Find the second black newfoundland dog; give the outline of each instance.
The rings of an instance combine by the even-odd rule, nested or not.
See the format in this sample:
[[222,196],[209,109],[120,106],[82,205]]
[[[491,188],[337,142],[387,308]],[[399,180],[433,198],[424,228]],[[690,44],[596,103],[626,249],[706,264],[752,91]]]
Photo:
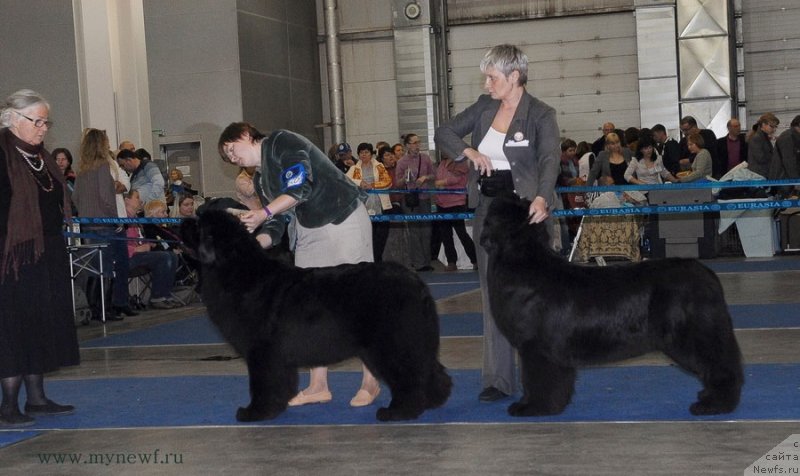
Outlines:
[[489,256],[487,275],[491,308],[498,327],[519,352],[524,396],[507,409],[512,416],[552,415],[561,413],[572,399],[577,367],[634,357],[651,351],[661,351],[683,369],[698,377],[704,387],[688,409],[695,415],[730,413],[737,407],[744,378],[740,353],[720,282],[715,274],[696,260],[674,258],[612,267],[590,267],[571,264],[549,248],[549,238],[545,224],[528,225],[529,202],[513,196],[497,197],[490,207],[480,239]]
[[302,269],[271,258],[233,214],[208,208],[197,221],[184,221],[182,235],[188,246],[194,249],[201,264],[202,286],[201,294],[211,319],[226,339],[247,362],[251,400],[249,406],[238,409],[236,416],[240,422],[274,418],[286,409],[288,401],[298,392],[298,367],[330,365],[354,356],[360,358],[373,374],[390,388],[392,397],[388,407],[378,409],[377,418],[382,421],[415,419],[427,409],[443,406],[450,394],[452,381],[438,360],[439,323],[434,301],[426,285],[415,273],[396,263],[371,263],[349,264],[326,268]]

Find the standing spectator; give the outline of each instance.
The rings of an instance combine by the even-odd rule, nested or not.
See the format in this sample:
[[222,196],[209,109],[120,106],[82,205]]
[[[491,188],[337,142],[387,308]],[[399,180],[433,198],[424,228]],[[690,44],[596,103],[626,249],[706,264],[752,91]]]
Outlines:
[[674,175],[680,171],[680,144],[673,138],[668,136],[665,126],[661,124],[656,124],[652,129],[653,137],[655,144],[655,152],[661,157],[665,168]]
[[[117,187],[114,176],[114,161],[111,156],[109,140],[105,131],[91,128],[84,131],[80,149],[80,163],[74,196],[76,206],[80,214],[85,217],[117,217]],[[112,312],[107,312],[104,318],[101,312],[100,278],[91,276],[87,281],[86,295],[92,314],[92,319],[102,321],[114,321],[123,320],[117,313],[124,313],[130,316],[138,314],[129,307],[127,271],[128,263],[124,228],[104,225],[83,225],[83,231],[101,236],[100,241],[108,242],[109,246],[104,255],[104,270],[114,270],[115,277],[113,280],[111,298]]]
[[736,118],[731,118],[727,123],[728,134],[724,137],[718,139],[716,148],[720,163],[724,165],[723,175],[742,162],[747,162],[747,144],[745,134],[741,132],[741,126],[740,121]]
[[[531,223],[542,223],[549,217],[549,207],[554,197],[554,189],[559,171],[559,130],[554,109],[531,95],[525,89],[528,77],[528,57],[514,45],[500,45],[489,49],[479,66],[486,78],[484,85],[489,94],[480,96],[477,101],[436,130],[436,143],[443,152],[453,157],[465,156],[475,166],[469,177],[469,206],[475,205],[474,236],[480,236],[488,208],[492,201],[491,194],[499,189],[515,190],[518,195],[531,200],[529,215]],[[483,389],[479,396],[479,401],[494,401],[514,393],[517,386],[514,370],[514,349],[497,328],[492,317],[486,283],[487,252],[479,245],[477,255],[483,305],[484,337],[482,380]],[[478,175],[485,175],[492,185],[482,187],[478,197]],[[464,142],[463,138],[471,133],[471,145]]]
[[677,177],[679,182],[691,182],[705,179],[712,174],[712,160],[710,154],[704,147],[704,138],[700,133],[696,132],[689,135],[687,138],[688,151],[694,158],[690,166],[690,170],[679,173]]
[[590,170],[593,165],[596,158],[594,152],[592,152],[590,144],[585,141],[581,141],[577,146],[576,152],[576,156],[579,157],[578,162],[578,176],[584,185],[585,184]]
[[[362,143],[357,146],[358,162],[345,173],[363,191],[389,189],[392,185],[392,179],[382,162],[373,159],[374,151],[371,143]],[[389,233],[389,222],[372,222],[372,231],[374,262],[381,262],[383,253]],[[369,215],[380,215],[392,209],[391,201],[388,194],[368,194],[366,204]]]
[[577,155],[577,144],[571,139],[567,138],[562,142],[561,147],[560,165],[559,186],[570,186],[575,184],[575,180],[579,177],[579,158]]
[[[396,166],[399,159],[397,157],[391,147],[387,147],[378,150],[378,158],[383,164],[392,181],[391,188],[396,188]],[[403,193],[391,193],[389,196],[392,207],[391,214],[398,214],[402,213],[401,205],[403,198]]]
[[184,178],[183,173],[177,168],[173,168],[169,171],[168,178],[168,183],[165,190],[166,202],[167,206],[172,206],[176,197],[183,194],[189,194],[196,195],[197,191],[193,190],[191,184],[183,180]]
[[52,155],[58,166],[62,171],[66,182],[70,190],[73,192],[76,175],[72,168],[73,162],[73,157],[69,150],[65,148],[57,148],[53,150]]
[[[796,115],[790,124],[790,128],[780,134],[777,139],[775,145],[775,155],[773,161],[774,164],[773,179],[795,179],[800,178],[800,115]],[[788,195],[792,189],[797,189],[797,186],[783,189],[783,195]]]
[[[467,232],[464,219],[457,219],[453,220],[441,220],[433,222],[433,226],[437,229],[437,233],[444,247],[447,261],[445,271],[456,271],[458,257],[453,238],[453,232],[455,231],[473,267],[477,267],[477,260],[474,242]],[[467,185],[467,179],[469,172],[469,166],[465,161],[456,162],[448,156],[443,156],[437,167],[435,184],[436,188],[445,189],[465,189]],[[437,213],[466,213],[467,194],[453,194],[438,194],[434,197],[437,208]]]
[[349,143],[343,142],[338,145],[336,149],[336,159],[335,163],[336,167],[344,173],[346,173],[355,164],[355,160],[352,155],[352,151],[351,147]]
[[[3,394],[0,409],[0,428],[29,426],[35,422],[32,416],[69,414],[74,412],[74,406],[57,404],[46,397],[43,382],[43,375],[64,366],[78,365],[80,359],[71,303],[69,260],[63,235],[64,218],[69,218],[70,203],[62,173],[43,145],[44,138],[52,124],[49,120],[50,105],[35,91],[24,89],[11,94],[0,107],[0,274],[0,385]],[[24,415],[19,408],[19,391],[24,381],[27,399]]]
[[160,200],[166,202],[165,191],[165,182],[160,170],[156,164],[149,160],[143,160],[132,151],[124,149],[117,154],[117,159],[121,167],[130,174],[131,190],[138,190],[141,200],[146,203],[152,200]]
[[596,156],[605,149],[605,141],[607,134],[617,131],[615,125],[611,122],[607,122],[602,125],[602,135],[597,139],[593,143],[591,149]]
[[134,143],[128,140],[123,140],[119,145],[117,151],[118,152],[124,150],[128,150],[132,152],[136,150]]
[[717,136],[709,129],[700,129],[694,116],[685,116],[680,121],[680,129],[683,135],[680,145],[681,149],[680,160],[680,165],[681,171],[697,170],[692,164],[695,158],[695,154],[690,151],[688,147],[688,137],[692,134],[699,133],[703,139],[703,144],[702,148],[708,152],[712,162],[712,172],[708,174],[718,179],[722,176],[725,165],[720,162],[716,149]]
[[[420,139],[414,132],[404,135],[404,142],[407,152],[397,165],[396,177],[396,187],[411,190],[431,188],[435,178],[435,172],[429,155],[420,151]],[[432,271],[431,260],[431,238],[432,230],[431,223],[427,221],[408,222],[409,232],[409,253],[412,267],[418,271]],[[431,213],[431,199],[428,193],[410,192],[405,195],[402,207],[405,214],[426,214]]]
[[748,166],[749,170],[758,174],[767,179],[772,179],[771,173],[771,165],[774,148],[772,140],[780,121],[773,113],[768,112],[762,115],[759,119],[757,123],[758,128],[751,137],[748,143]]

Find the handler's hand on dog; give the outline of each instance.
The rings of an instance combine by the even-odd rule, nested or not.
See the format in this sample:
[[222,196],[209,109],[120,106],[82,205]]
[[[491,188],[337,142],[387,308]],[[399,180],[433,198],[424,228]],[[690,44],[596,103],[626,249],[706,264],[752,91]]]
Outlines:
[[245,226],[247,230],[251,233],[263,223],[266,221],[267,217],[266,211],[261,209],[257,210],[253,210],[243,213],[239,216],[240,220]]
[[528,216],[530,217],[529,224],[540,223],[544,221],[549,215],[548,209],[546,201],[543,197],[536,197],[532,202],[530,206]]

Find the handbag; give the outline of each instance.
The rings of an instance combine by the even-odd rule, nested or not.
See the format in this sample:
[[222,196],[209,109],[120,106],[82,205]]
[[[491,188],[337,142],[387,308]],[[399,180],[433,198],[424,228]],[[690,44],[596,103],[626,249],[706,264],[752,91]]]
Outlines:
[[[404,200],[406,208],[414,208],[420,205],[420,192],[409,192],[405,194]],[[421,157],[419,157],[418,164],[418,170],[416,176],[418,176],[421,168]]]
[[478,180],[478,185],[481,193],[485,196],[490,197],[494,197],[505,191],[513,192],[514,188],[512,175],[510,170],[493,170],[491,176],[481,175]]

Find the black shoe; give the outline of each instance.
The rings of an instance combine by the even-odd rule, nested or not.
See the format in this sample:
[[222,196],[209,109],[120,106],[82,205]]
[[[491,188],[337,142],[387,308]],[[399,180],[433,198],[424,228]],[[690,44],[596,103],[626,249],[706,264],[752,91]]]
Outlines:
[[47,403],[40,405],[33,405],[26,403],[25,408],[25,412],[30,415],[66,415],[74,413],[75,407],[71,405],[60,405],[47,398]]
[[113,306],[112,308],[114,312],[118,315],[121,314],[125,314],[125,315],[130,317],[139,315],[139,313],[133,310],[129,305],[124,305],[126,306]]
[[429,266],[424,266],[416,269],[416,271],[420,272],[424,272],[433,271],[434,269],[433,267],[428,265]]
[[0,411],[0,428],[17,428],[30,426],[34,424],[35,420],[29,416],[22,413],[16,408],[8,412],[4,411]]
[[484,389],[479,395],[479,401],[484,402],[492,402],[508,397],[509,395],[492,386],[491,386]]

